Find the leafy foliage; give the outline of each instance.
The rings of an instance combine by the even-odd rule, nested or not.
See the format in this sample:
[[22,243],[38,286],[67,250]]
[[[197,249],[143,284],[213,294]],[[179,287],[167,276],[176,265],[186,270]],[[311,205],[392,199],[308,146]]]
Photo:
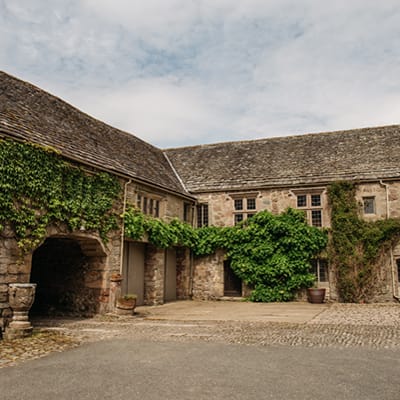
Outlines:
[[91,175],[85,174],[81,169],[71,165],[61,158],[54,150],[42,148],[38,146],[9,140],[0,140],[0,230],[4,229],[6,223],[10,224],[15,234],[22,252],[33,249],[42,241],[46,234],[46,228],[52,223],[64,223],[72,230],[81,228],[98,231],[104,241],[109,230],[118,228],[118,219],[112,208],[121,191],[120,185],[116,178],[106,173],[102,173]]
[[329,247],[329,262],[337,272],[337,286],[340,299],[345,302],[355,302],[368,301],[373,294],[380,263],[386,248],[390,246],[400,238],[400,219],[389,219],[370,222],[362,220],[359,216],[359,206],[355,198],[355,185],[350,182],[336,182],[329,187],[328,194],[332,212],[332,226]]
[[149,242],[160,248],[168,248],[174,246],[183,246],[191,248],[193,247],[196,240],[196,231],[188,224],[174,218],[169,224],[163,221],[143,214],[138,210],[130,206],[126,211],[123,217],[124,219],[125,235],[134,240],[140,240],[146,235],[147,235]]
[[304,214],[300,211],[289,209],[279,215],[274,215],[267,211],[261,212],[252,217],[248,222],[232,230],[231,236],[227,248],[227,255],[231,262],[231,266],[235,273],[247,284],[254,288],[250,300],[263,302],[278,301],[287,301],[292,300],[299,289],[311,286],[316,278],[310,272],[310,259],[319,253],[327,245],[327,236],[324,231],[308,225],[305,220]]

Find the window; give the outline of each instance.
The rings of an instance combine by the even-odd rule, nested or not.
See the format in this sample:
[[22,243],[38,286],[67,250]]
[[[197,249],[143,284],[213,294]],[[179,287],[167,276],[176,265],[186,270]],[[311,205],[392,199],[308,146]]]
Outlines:
[[305,195],[298,195],[297,198],[297,207],[306,207],[307,205],[307,196]]
[[136,202],[137,208],[141,210],[144,214],[151,215],[155,217],[159,217],[160,211],[160,200],[139,194],[138,193]]
[[321,205],[321,195],[319,194],[315,195],[311,195],[311,206],[314,207],[320,207]]
[[247,219],[256,214],[256,197],[249,197],[234,198],[234,213],[233,217],[235,225]]
[[400,259],[398,259],[396,260],[397,268],[397,279],[400,285]]
[[311,261],[312,268],[312,272],[315,276],[317,282],[327,282],[329,281],[328,274],[328,264],[327,260],[323,259],[315,259]]
[[364,214],[375,214],[375,197],[363,197],[363,202]]
[[322,211],[320,210],[311,210],[311,224],[312,226],[321,227],[322,225]]
[[235,199],[234,202],[234,206],[235,210],[243,210],[243,199]]
[[248,198],[247,201],[247,210],[255,210],[256,208],[256,199],[254,198]]
[[235,214],[234,217],[234,221],[235,225],[243,221],[243,214],[241,213],[237,214]]
[[208,226],[209,222],[208,208],[208,204],[201,204],[197,205],[197,226],[199,227]]
[[189,203],[184,203],[183,218],[184,221],[188,223],[191,223],[192,221],[192,205]]
[[321,193],[301,193],[296,195],[297,199],[297,208],[303,210],[304,210],[308,223],[316,227],[323,227],[322,210],[322,197]]

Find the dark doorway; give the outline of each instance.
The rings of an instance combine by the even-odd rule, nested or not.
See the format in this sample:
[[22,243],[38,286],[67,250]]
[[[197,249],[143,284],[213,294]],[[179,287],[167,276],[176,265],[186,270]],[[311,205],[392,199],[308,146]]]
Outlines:
[[398,259],[396,260],[397,268],[397,280],[400,285],[400,259]]
[[95,310],[97,301],[96,297],[89,289],[85,287],[85,275],[89,269],[88,257],[84,255],[79,243],[75,240],[67,238],[49,238],[33,253],[31,275],[31,282],[37,284],[35,300],[31,310],[31,314],[42,315],[91,315]]
[[241,297],[242,295],[242,282],[240,278],[235,275],[230,265],[229,259],[228,261],[224,261],[224,296],[235,297]]

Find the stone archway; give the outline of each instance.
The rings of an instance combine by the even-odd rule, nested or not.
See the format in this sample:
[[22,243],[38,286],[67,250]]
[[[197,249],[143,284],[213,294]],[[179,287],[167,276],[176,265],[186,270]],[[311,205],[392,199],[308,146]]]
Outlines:
[[104,280],[106,254],[99,240],[81,236],[53,236],[46,239],[42,245],[33,252],[30,282],[37,284],[35,301],[31,310],[32,314],[51,315],[76,315],[89,316],[99,311],[101,296]]

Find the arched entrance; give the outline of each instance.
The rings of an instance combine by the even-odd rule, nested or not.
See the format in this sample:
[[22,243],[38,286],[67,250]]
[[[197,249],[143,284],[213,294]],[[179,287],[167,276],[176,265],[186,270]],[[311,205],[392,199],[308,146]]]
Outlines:
[[94,239],[70,237],[49,237],[33,254],[30,282],[37,284],[35,300],[31,310],[32,315],[79,315],[88,316],[98,312],[100,295],[103,282],[103,275],[105,263],[105,254],[99,242]]

